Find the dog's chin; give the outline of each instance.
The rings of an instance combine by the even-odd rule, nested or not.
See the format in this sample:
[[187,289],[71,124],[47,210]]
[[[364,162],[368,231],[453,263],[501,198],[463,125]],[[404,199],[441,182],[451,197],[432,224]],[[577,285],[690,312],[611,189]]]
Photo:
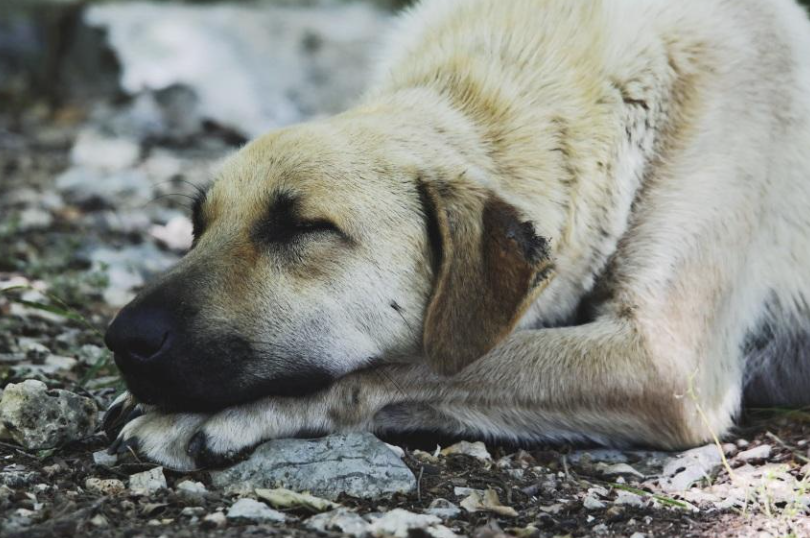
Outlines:
[[166,412],[213,412],[270,397],[304,397],[327,389],[337,379],[331,373],[318,369],[299,373],[294,375],[283,375],[267,379],[259,379],[243,382],[236,379],[230,381],[217,379],[190,379],[170,385],[163,380],[147,380],[124,377],[128,390],[138,402],[154,406]]

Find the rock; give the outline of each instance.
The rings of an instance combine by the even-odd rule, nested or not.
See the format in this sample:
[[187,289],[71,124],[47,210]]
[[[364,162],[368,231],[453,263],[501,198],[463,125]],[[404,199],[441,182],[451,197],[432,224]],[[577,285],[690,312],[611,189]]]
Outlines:
[[492,458],[485,445],[483,442],[473,442],[461,441],[441,451],[441,454],[445,456],[456,454],[461,454],[470,456],[482,461],[492,461]]
[[118,457],[114,454],[108,454],[107,450],[102,450],[93,453],[93,459],[95,464],[100,466],[109,467],[116,465]]
[[[256,5],[195,5],[148,3],[93,4],[85,11],[84,24],[104,32],[121,66],[121,85],[125,93],[136,95],[154,91],[153,97],[141,103],[131,123],[146,134],[159,133],[165,128],[186,134],[209,120],[249,137],[260,135],[273,128],[298,122],[314,114],[328,114],[341,111],[365,89],[369,62],[376,40],[384,33],[387,17],[369,5],[358,4],[326,6],[318,9]],[[186,126],[182,120],[189,117],[193,119]]]
[[134,474],[129,477],[129,487],[132,492],[137,495],[149,495],[161,489],[167,489],[167,484],[162,467],[156,467],[148,471]]
[[226,516],[221,512],[215,512],[205,516],[203,519],[205,526],[211,527],[220,528],[225,526],[227,522]]
[[259,446],[249,459],[228,469],[211,473],[213,484],[230,492],[244,493],[259,488],[283,487],[296,491],[307,491],[334,501],[342,493],[361,498],[379,498],[399,492],[409,492],[415,489],[416,479],[408,468],[386,445],[371,434],[363,433],[352,433],[326,437],[319,439],[282,439],[270,441]]
[[34,380],[27,380],[19,384],[10,384],[6,386],[0,406],[0,421],[14,441],[29,449],[43,449],[57,447],[92,435],[96,426],[97,414],[96,404],[91,399],[60,389],[49,390],[44,383]]
[[[375,536],[406,538],[416,531],[423,530],[429,535],[434,536],[447,535],[440,532],[443,530],[450,533],[448,536],[454,536],[453,532],[440,525],[441,521],[438,517],[430,515],[416,514],[403,509],[394,509],[383,514],[372,522],[369,528],[369,532]],[[438,530],[440,534],[434,533]]]
[[763,461],[769,459],[773,448],[769,445],[765,444],[747,450],[738,454],[735,459],[740,462],[749,463],[759,461]]
[[204,498],[208,493],[205,485],[200,482],[189,480],[184,480],[176,485],[175,488],[178,494],[182,497],[191,500],[196,500]]
[[697,481],[710,477],[715,474],[722,464],[722,453],[716,445],[711,444],[703,447],[696,448],[685,452],[670,460],[665,466],[659,484],[665,492],[674,492],[687,490]]
[[132,206],[143,207],[153,198],[153,186],[143,172],[136,169],[129,169],[112,172],[103,172],[94,168],[80,167],[72,167],[57,177],[55,185],[68,201],[86,209],[113,208]]
[[425,511],[425,513],[439,517],[443,520],[452,519],[458,516],[461,512],[460,508],[452,502],[442,498],[438,498],[433,500]]
[[111,170],[122,170],[134,166],[140,157],[140,144],[125,138],[107,136],[93,129],[83,129],[79,134],[71,151],[71,160],[75,166]]
[[124,492],[126,488],[123,482],[117,479],[110,479],[88,478],[85,482],[85,487],[87,490],[105,495],[116,495]]
[[311,517],[304,521],[305,526],[316,531],[325,532],[329,531],[338,532],[351,536],[357,537],[366,535],[369,531],[370,524],[358,514],[346,508],[338,508],[338,509],[316,515]]
[[249,498],[241,498],[232,505],[227,514],[227,519],[245,519],[250,521],[261,522],[273,521],[274,522],[282,522],[286,521],[286,516],[282,513],[272,509],[263,503]]
[[630,538],[647,538],[647,535],[638,531],[630,536]]

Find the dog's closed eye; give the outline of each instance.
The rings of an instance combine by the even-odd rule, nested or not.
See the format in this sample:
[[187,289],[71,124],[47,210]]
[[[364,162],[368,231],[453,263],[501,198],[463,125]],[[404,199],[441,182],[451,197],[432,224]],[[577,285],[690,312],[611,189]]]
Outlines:
[[252,238],[258,243],[273,245],[290,243],[304,236],[312,236],[322,234],[331,234],[345,240],[347,236],[337,225],[327,219],[302,219],[298,213],[298,201],[295,197],[285,194],[279,194],[275,198],[264,218],[255,224],[251,232]]

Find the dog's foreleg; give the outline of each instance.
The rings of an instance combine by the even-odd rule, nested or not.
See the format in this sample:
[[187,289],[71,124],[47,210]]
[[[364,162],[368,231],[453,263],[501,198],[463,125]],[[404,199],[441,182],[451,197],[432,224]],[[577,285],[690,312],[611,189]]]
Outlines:
[[[401,432],[419,430],[434,430],[453,435],[531,441],[535,440],[586,439],[612,445],[642,444],[664,448],[690,446],[710,439],[714,427],[704,419],[713,413],[704,413],[692,387],[699,370],[691,372],[678,359],[651,355],[641,332],[631,322],[620,319],[606,319],[578,327],[523,331],[513,334],[491,352],[452,378],[442,379],[419,367],[363,374],[377,376],[359,384],[359,394],[367,394],[370,400],[384,400],[380,387],[384,387],[392,401],[380,406],[367,428],[380,432]],[[347,404],[340,423],[350,424],[359,422]],[[382,376],[391,381],[379,383]]]

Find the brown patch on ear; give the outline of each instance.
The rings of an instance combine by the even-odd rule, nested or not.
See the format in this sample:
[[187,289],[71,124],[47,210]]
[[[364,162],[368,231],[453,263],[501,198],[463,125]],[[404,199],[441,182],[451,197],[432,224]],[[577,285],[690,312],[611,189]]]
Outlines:
[[441,242],[441,250],[436,257],[440,260],[434,292],[425,317],[424,344],[429,362],[437,372],[447,375],[454,374],[484,355],[513,330],[520,317],[542,288],[541,284],[552,267],[547,239],[537,236],[531,223],[523,221],[515,208],[492,193],[469,188],[455,189],[445,186],[422,184],[420,188]]

